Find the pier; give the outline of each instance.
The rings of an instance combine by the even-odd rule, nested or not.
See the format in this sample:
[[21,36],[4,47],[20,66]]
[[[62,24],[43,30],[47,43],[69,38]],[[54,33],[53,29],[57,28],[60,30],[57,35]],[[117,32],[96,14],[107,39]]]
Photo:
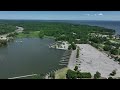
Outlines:
[[59,65],[66,66],[68,65],[69,59],[71,55],[72,50],[71,52],[71,50],[66,50],[63,55],[60,61],[58,62],[60,62]]
[[7,79],[17,79],[26,77],[35,76],[39,74],[30,74],[32,75],[27,75],[15,77],[9,78]]

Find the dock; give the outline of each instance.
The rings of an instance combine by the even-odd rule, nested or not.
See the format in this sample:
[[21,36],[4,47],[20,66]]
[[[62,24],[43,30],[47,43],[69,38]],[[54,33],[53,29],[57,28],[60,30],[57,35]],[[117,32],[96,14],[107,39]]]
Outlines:
[[35,76],[39,74],[30,74],[32,75],[27,75],[15,77],[9,78],[7,79],[17,79],[26,77]]

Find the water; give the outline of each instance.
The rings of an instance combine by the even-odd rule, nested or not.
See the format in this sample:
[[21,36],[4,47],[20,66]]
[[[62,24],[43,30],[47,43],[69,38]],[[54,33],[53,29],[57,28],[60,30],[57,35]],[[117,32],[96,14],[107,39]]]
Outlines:
[[1,47],[0,50],[0,78],[8,78],[20,76],[32,74],[37,74],[46,73],[51,72],[49,71],[56,69],[61,68],[63,67],[59,65],[60,58],[61,59],[64,52],[64,50],[60,50],[52,49],[49,48],[48,45],[55,42],[53,39],[49,39],[45,38],[46,39],[32,38],[25,38],[21,39],[15,39],[12,43],[11,41],[7,47]]

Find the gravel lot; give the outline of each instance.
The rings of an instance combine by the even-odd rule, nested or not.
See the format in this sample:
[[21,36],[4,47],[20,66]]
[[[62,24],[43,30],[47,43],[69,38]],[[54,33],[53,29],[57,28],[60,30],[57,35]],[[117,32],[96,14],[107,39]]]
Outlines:
[[78,60],[77,61],[76,63],[76,49],[74,52],[73,50],[69,61],[68,68],[73,69],[74,69],[75,65],[79,64],[78,65],[80,71],[81,70],[83,72],[89,72],[93,75],[97,72],[95,71],[99,71],[100,72],[102,77],[107,77],[105,78],[109,77],[109,75],[112,71],[116,69],[117,71],[116,70],[116,75],[113,77],[120,77],[120,65],[112,59],[111,59],[108,57],[106,55],[95,48],[88,44],[78,44],[76,45],[80,47],[80,56]]

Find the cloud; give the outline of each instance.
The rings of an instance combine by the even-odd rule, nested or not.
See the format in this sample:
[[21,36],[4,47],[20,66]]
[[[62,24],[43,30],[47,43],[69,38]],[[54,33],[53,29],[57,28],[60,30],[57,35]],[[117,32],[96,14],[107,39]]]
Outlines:
[[97,15],[102,16],[103,16],[103,13],[100,13]]

